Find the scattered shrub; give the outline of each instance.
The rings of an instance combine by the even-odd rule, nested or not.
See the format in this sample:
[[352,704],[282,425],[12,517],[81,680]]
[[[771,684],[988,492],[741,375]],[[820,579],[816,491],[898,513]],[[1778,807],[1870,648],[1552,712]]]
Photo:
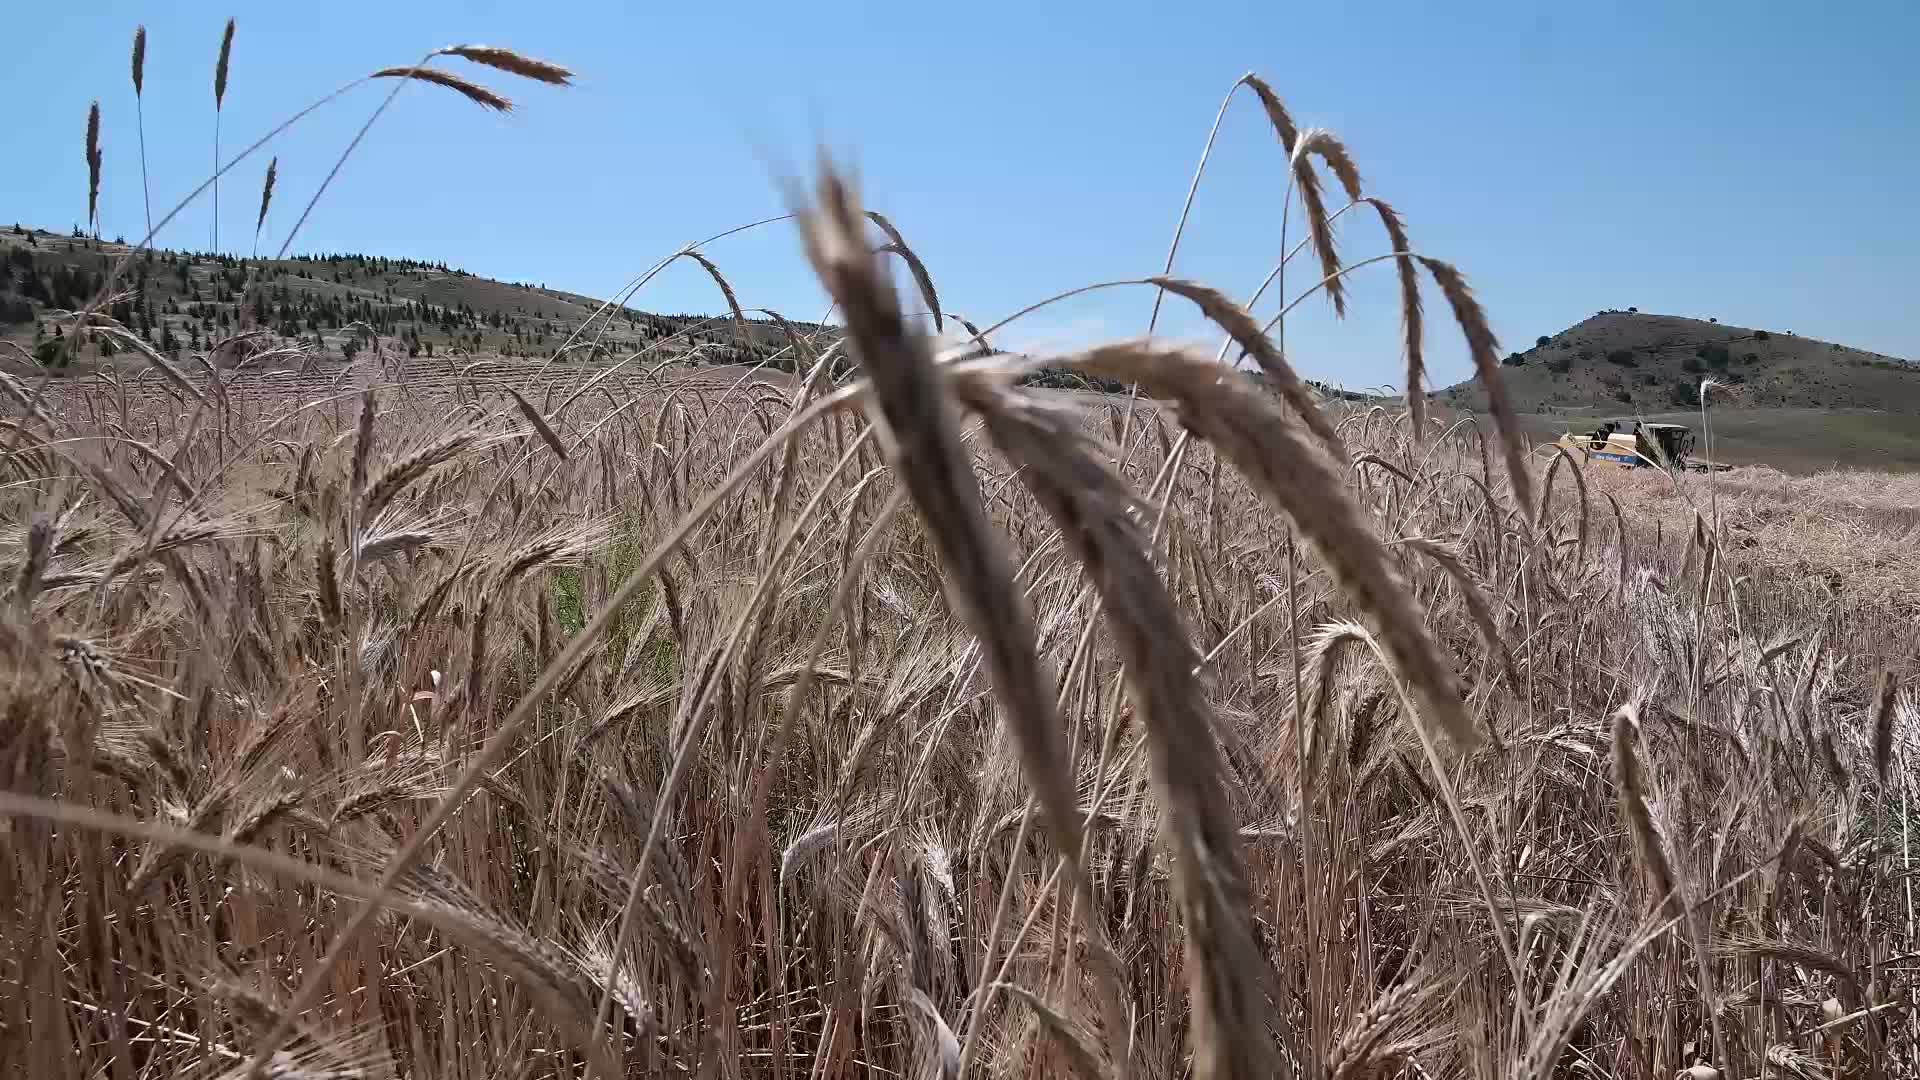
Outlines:
[[1019,379],[1021,385],[1052,389],[1091,390],[1109,393],[1125,393],[1128,389],[1127,384],[1098,376],[1086,375],[1067,369],[1043,368]]
[[1614,364],[1625,367],[1637,367],[1637,359],[1632,349],[1621,348],[1610,351],[1607,355],[1607,360]]

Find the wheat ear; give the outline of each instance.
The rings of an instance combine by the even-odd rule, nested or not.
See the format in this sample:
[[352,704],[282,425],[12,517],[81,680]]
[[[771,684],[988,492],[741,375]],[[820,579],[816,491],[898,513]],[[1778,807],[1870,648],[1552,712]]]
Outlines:
[[553,85],[570,85],[574,73],[561,65],[529,57],[508,48],[482,45],[458,45],[439,50],[439,55],[451,55],[526,78]]
[[98,233],[98,214],[97,209],[102,159],[99,142],[100,134],[100,107],[97,100],[90,105],[85,130],[85,152],[89,178],[88,199],[88,223]]
[[256,232],[254,242],[254,252],[257,257],[258,249],[258,238],[268,212],[277,176],[277,155],[271,159],[265,174],[256,226]]
[[1891,765],[1893,741],[1893,725],[1897,692],[1897,684],[1891,669],[1882,671],[1876,688],[1873,729],[1874,735],[1873,748],[1876,774],[1883,787],[1887,782]]
[[1340,259],[1317,173],[1311,161],[1317,155],[1327,166],[1354,202],[1362,198],[1360,177],[1343,143],[1328,130],[1314,128],[1300,133],[1291,151],[1290,165],[1306,216],[1310,237],[1320,261],[1327,294],[1338,318],[1345,315],[1345,291]]
[[436,68],[417,66],[383,68],[372,73],[371,78],[397,78],[414,79],[451,89],[477,104],[501,112],[510,112],[514,106],[511,101],[488,88],[459,76]]
[[517,391],[509,387],[507,391],[523,414],[533,426],[543,441],[563,461],[569,456],[564,444],[539,410]]
[[1614,714],[1612,732],[1612,765],[1623,817],[1627,820],[1640,860],[1652,879],[1656,892],[1676,905],[1681,901],[1672,895],[1677,880],[1663,840],[1654,819],[1636,744],[1640,721],[1640,704],[1636,699],[1624,705]]
[[1523,510],[1533,505],[1530,476],[1527,471],[1525,441],[1499,368],[1498,342],[1478,301],[1461,273],[1449,264],[1437,259],[1418,256],[1446,297],[1467,342],[1478,375],[1486,390],[1517,505]]
[[1424,440],[1426,407],[1424,384],[1424,313],[1418,284],[1419,267],[1413,258],[1403,219],[1389,203],[1376,197],[1363,200],[1375,209],[1388,236],[1392,251],[1401,257],[1395,261],[1400,288],[1404,354],[1406,362],[1405,391],[1410,420],[1416,443]]
[[1218,290],[1194,282],[1166,277],[1155,277],[1150,282],[1193,302],[1210,320],[1220,326],[1246,354],[1253,357],[1267,377],[1275,383],[1282,396],[1335,460],[1346,461],[1347,451],[1337,430],[1322,410],[1314,393],[1292,368],[1279,348],[1246,310]]
[[889,219],[877,212],[869,210],[865,214],[889,237],[889,243],[879,248],[881,252],[897,255],[906,263],[934,320],[936,331],[943,329],[945,316],[941,309],[937,293],[930,274],[920,258],[905,241],[902,235]]
[[742,341],[746,340],[747,332],[743,310],[731,285],[715,264],[706,256],[697,251],[688,249],[680,253],[686,257],[693,259],[706,271],[721,291],[729,307],[737,338]]

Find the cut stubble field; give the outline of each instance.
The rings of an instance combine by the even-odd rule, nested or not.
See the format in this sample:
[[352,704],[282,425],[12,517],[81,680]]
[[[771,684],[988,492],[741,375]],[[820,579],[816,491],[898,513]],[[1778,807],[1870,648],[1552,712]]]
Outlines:
[[[1227,339],[1216,356],[1143,339],[1040,359],[920,333],[882,262],[910,248],[827,166],[797,226],[846,331],[790,337],[792,378],[737,368],[686,375],[580,364],[415,365],[377,350],[353,363],[265,373],[147,356],[141,378],[108,370],[48,387],[9,378],[0,478],[0,867],[0,1062],[10,1074],[57,1077],[895,1076],[1632,1078],[1911,1075],[1917,1038],[1910,830],[1916,744],[1913,518],[1879,477],[1828,484],[1756,472],[1701,480],[1588,469],[1532,453],[1509,409],[1484,424],[1318,402],[1246,307],[1191,282],[1155,278],[1169,303],[1195,303]],[[1363,201],[1357,168],[1329,133],[1299,130],[1267,85],[1249,77],[1300,201],[1319,295],[1341,279],[1320,169],[1387,226],[1418,385],[1424,270],[1495,387],[1497,346],[1463,276],[1414,252],[1392,208]],[[1032,391],[1015,381],[1041,365],[1139,385],[1141,398]],[[1220,365],[1237,347],[1265,380]],[[912,258],[913,288],[931,301],[932,276]]]

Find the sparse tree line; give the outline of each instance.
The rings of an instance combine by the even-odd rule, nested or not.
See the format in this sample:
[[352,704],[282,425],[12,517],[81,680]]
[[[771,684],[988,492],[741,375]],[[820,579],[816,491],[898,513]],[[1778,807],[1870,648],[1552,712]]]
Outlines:
[[[456,298],[443,303],[395,294],[405,275],[427,273],[472,277],[443,263],[351,253],[312,253],[271,260],[173,250],[143,252],[132,264],[131,299],[112,304],[109,313],[174,361],[210,343],[220,331],[259,328],[326,353],[331,335],[344,357],[351,358],[369,334],[388,339],[409,356],[434,355],[436,346],[515,355],[545,355],[565,341],[577,325],[558,296],[554,307],[531,301],[506,310]],[[46,312],[82,307],[100,287],[112,258],[97,240],[82,234],[63,242],[16,225],[12,234],[23,242],[0,257],[0,325],[35,325],[36,343],[62,340],[41,322]],[[575,358],[613,358],[661,341],[672,345],[661,357],[677,354],[696,364],[757,364],[791,371],[793,362],[784,337],[771,320],[748,320],[745,338],[738,337],[732,325],[699,313],[656,314],[619,306],[597,324],[601,348],[579,352]],[[67,351],[63,345],[42,350],[45,362],[56,366]],[[548,295],[544,286],[502,283],[511,288]],[[816,335],[821,327],[800,323],[797,332]]]

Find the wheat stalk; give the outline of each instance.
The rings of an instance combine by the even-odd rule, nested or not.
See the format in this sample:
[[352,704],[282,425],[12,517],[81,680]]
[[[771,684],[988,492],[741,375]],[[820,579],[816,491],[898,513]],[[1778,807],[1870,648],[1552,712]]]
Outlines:
[[147,236],[153,232],[144,140],[144,122],[143,95],[144,67],[147,43],[147,33],[143,24],[136,28],[133,41],[130,64],[131,78],[136,93],[136,108],[141,160],[143,203],[145,211]]
[[[1002,544],[984,515],[978,481],[960,447],[954,411],[936,377],[925,340],[909,332],[896,297],[862,235],[862,215],[852,189],[830,168],[822,168],[816,205],[801,218],[808,257],[828,292],[840,304],[888,433],[896,440],[895,467],[921,515],[948,572],[956,608],[981,642],[998,698],[1006,710],[1023,768],[1071,869],[1078,902],[1093,933],[1089,946],[1106,1024],[1118,1030],[1122,1022],[1117,993],[1118,963],[1099,933],[1091,886],[1075,854],[1081,849],[1081,829],[1055,707],[1035,649],[1034,631],[1025,598],[1015,583]],[[969,1043],[979,1029],[970,1026]]]
[[1185,917],[1195,1031],[1195,1076],[1205,1077],[1269,1075],[1279,1066],[1270,1037],[1263,976],[1248,914],[1249,896],[1238,848],[1238,827],[1221,780],[1225,767],[1213,734],[1214,722],[1194,677],[1199,658],[1180,626],[1180,618],[1146,554],[1152,547],[1129,490],[1080,437],[1075,418],[1035,406],[980,377],[959,382],[963,399],[982,414],[995,445],[1019,467],[1021,479],[1061,529],[1062,540],[1084,566],[1116,630],[1134,700],[1144,721],[1165,831],[1176,853],[1176,894]]

